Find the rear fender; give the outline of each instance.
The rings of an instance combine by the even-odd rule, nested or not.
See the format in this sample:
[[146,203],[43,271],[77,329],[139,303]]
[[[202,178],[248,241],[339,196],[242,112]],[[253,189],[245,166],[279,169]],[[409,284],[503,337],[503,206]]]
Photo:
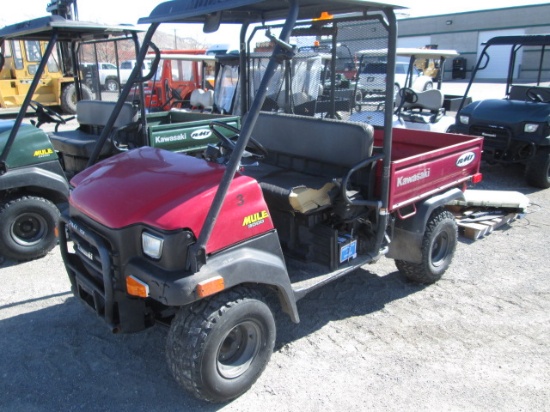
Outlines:
[[432,197],[416,205],[416,213],[409,218],[396,220],[394,230],[394,235],[389,247],[387,257],[414,263],[421,263],[422,256],[421,252],[422,242],[427,223],[434,210],[454,200],[464,200],[464,195],[462,191],[456,188],[448,191],[437,196]]

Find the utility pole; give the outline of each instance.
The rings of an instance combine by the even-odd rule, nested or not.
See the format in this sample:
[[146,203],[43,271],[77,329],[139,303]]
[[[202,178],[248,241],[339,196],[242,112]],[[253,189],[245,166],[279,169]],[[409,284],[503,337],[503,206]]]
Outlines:
[[52,0],[47,6],[47,11],[54,15],[58,15],[68,20],[78,20],[77,0]]

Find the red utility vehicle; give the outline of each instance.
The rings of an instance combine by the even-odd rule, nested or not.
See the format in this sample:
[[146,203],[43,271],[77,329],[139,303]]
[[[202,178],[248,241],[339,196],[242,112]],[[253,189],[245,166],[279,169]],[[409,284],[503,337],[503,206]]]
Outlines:
[[[387,91],[394,85],[397,28],[393,4],[360,0],[236,0],[191,2],[176,0],[160,4],[141,23],[151,23],[138,58],[144,60],[154,32],[160,23],[204,23],[205,32],[215,31],[221,23],[242,24],[237,102],[243,115],[241,130],[213,121],[209,127],[221,142],[206,149],[201,159],[149,147],[138,148],[102,161],[78,174],[71,182],[70,208],[62,217],[60,248],[75,295],[92,308],[116,333],[138,332],[157,323],[170,325],[166,350],[168,365],[176,380],[197,398],[219,403],[241,395],[257,380],[269,361],[277,333],[273,313],[279,306],[295,322],[300,321],[297,302],[309,292],[385,256],[395,259],[398,270],[414,281],[429,283],[437,281],[449,267],[457,244],[457,224],[445,205],[464,196],[462,190],[469,181],[478,181],[482,138],[402,129],[392,130],[392,109],[385,113],[383,127],[334,119],[347,113],[336,113],[334,90],[336,71],[331,69],[331,81],[321,80],[320,59],[314,53],[301,64],[291,64],[300,36],[316,36],[337,45],[341,25],[362,30],[351,37],[364,41],[364,48],[387,48]],[[250,59],[250,49],[267,39],[275,44],[270,59]],[[310,116],[292,114],[293,108],[311,102]],[[298,89],[293,79],[304,75],[308,86],[319,86]],[[385,95],[385,107],[393,108],[393,93]],[[324,114],[315,108],[316,99],[322,99]],[[121,98],[125,98],[131,89],[125,86]],[[233,131],[234,140],[220,132]]]

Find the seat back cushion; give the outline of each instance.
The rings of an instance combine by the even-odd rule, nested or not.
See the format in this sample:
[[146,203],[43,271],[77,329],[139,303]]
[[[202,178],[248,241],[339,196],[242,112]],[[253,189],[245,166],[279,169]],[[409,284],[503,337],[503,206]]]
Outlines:
[[419,108],[428,110],[433,111],[438,110],[443,107],[444,99],[444,95],[440,90],[436,89],[432,89],[421,92],[417,92],[418,100],[413,103],[405,102],[403,106],[405,109],[414,108]]
[[[105,126],[116,104],[116,102],[93,100],[84,100],[77,102],[77,119],[80,125],[98,126],[100,127]],[[120,112],[113,126],[116,128],[126,125],[134,121],[137,113],[130,103],[128,102],[123,104]]]
[[327,164],[349,168],[372,155],[373,145],[373,129],[371,125],[365,123],[351,122],[345,122],[337,120],[315,118],[307,116],[302,116],[261,112],[252,133],[252,137],[259,141],[267,150],[296,158],[301,158]]

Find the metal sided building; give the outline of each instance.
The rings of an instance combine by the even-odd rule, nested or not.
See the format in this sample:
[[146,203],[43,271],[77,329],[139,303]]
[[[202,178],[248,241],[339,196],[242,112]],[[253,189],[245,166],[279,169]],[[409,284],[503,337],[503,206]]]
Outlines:
[[[528,34],[550,34],[550,4],[532,5],[423,17],[403,18],[398,21],[398,47],[424,47],[428,45],[435,45],[441,49],[454,49],[458,51],[463,59],[464,69],[464,77],[468,79],[482,49],[481,44],[496,36],[508,36]],[[508,70],[509,48],[500,46],[491,48],[490,62],[486,70],[480,71],[476,77],[491,80],[505,79]],[[530,56],[530,51],[527,47],[522,53],[519,63],[518,72],[518,79],[528,81],[533,79],[536,75],[539,62],[538,57]],[[454,72],[450,61],[445,67],[444,79],[458,78]],[[546,78],[550,77],[550,61],[544,62]]]

